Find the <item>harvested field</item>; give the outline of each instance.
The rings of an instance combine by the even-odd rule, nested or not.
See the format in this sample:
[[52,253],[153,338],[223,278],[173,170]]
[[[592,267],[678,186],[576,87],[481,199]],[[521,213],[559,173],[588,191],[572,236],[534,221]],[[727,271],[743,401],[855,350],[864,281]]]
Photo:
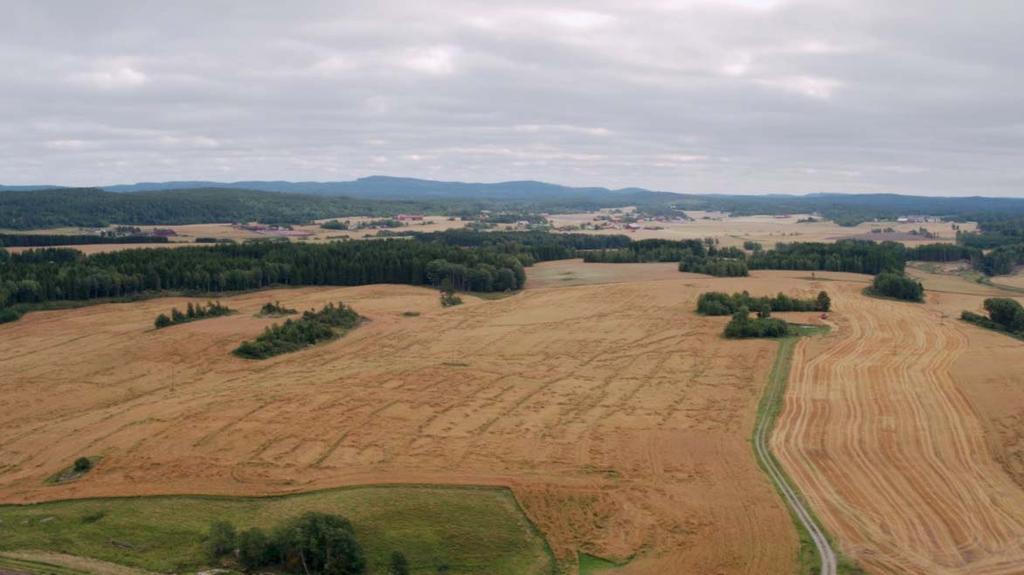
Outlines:
[[932,290],[927,304],[911,304],[864,297],[856,285],[837,284],[832,293],[836,328],[825,339],[801,341],[796,350],[785,406],[773,437],[774,450],[827,528],[838,540],[843,551],[873,573],[1021,573],[1024,565],[1024,501],[1019,424],[1024,413],[1024,387],[1018,374],[1024,352],[1019,342],[991,333],[955,320],[961,309],[974,309],[995,290],[954,277],[916,272]]
[[[152,331],[153,316],[187,300],[171,298],[33,314],[0,328],[0,372],[10,375],[0,402],[0,502],[18,502],[94,496],[193,493],[251,495],[381,483],[508,485],[564,563],[573,564],[578,551],[616,560],[632,559],[623,573],[782,573],[794,570],[798,540],[787,512],[754,460],[749,441],[758,400],[775,355],[776,343],[765,341],[725,342],[718,337],[725,318],[701,318],[692,312],[697,294],[708,289],[738,290],[751,286],[748,279],[715,279],[672,272],[679,279],[532,289],[505,299],[484,302],[468,296],[466,305],[442,310],[435,291],[403,286],[277,290],[223,299],[240,314]],[[267,300],[304,310],[341,299],[371,320],[338,341],[257,363],[234,358],[229,351],[273,321],[251,316]],[[61,485],[45,485],[44,479],[82,454],[105,456],[84,479]],[[757,292],[810,293],[820,285],[758,273]],[[565,262],[568,272],[584,264]]]
[[[642,227],[657,226],[663,229],[645,229],[630,231],[621,229],[583,230],[582,233],[603,234],[624,234],[634,239],[697,239],[707,237],[718,238],[722,246],[741,246],[747,240],[758,241],[769,249],[779,242],[831,242],[838,239],[863,238],[882,240],[887,239],[884,234],[872,234],[873,229],[892,228],[897,233],[891,238],[911,246],[922,243],[955,242],[955,234],[949,223],[935,222],[921,223],[867,222],[851,227],[843,227],[826,220],[813,222],[797,223],[801,219],[808,218],[807,214],[794,214],[783,217],[765,215],[734,217],[718,212],[690,211],[686,213],[694,220],[683,222],[643,222]],[[548,216],[555,227],[565,231],[581,231],[575,228],[583,224],[593,224],[597,216],[610,214],[609,210],[574,214],[559,214]],[[932,238],[913,236],[908,232],[925,227],[938,237]],[[973,231],[976,227],[974,223],[961,224],[963,231]]]

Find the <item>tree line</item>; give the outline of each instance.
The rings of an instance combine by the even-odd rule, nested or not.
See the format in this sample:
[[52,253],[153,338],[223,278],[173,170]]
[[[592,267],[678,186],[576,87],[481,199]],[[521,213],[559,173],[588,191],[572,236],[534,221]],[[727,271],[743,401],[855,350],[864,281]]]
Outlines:
[[502,253],[514,256],[527,266],[535,262],[574,258],[583,255],[585,262],[590,250],[604,250],[612,248],[623,248],[631,245],[631,240],[627,236],[572,233],[560,234],[538,231],[513,232],[509,231],[482,231],[463,229],[453,229],[437,232],[415,232],[409,235],[420,241],[436,242],[451,246],[487,248]]
[[515,256],[490,248],[466,248],[439,243],[397,239],[313,244],[267,241],[167,249],[141,249],[86,255],[72,249],[46,248],[11,255],[0,248],[0,308],[55,301],[113,298],[166,291],[213,293],[256,289],[278,285],[336,285],[343,286],[388,283],[439,286],[447,278],[454,289],[486,292],[521,289],[526,281],[523,265]]
[[293,352],[335,338],[358,325],[362,318],[351,308],[339,302],[337,306],[331,302],[318,311],[307,311],[297,320],[288,319],[282,324],[274,324],[253,340],[244,341],[232,352],[237,356],[248,359],[264,359],[278,355]]
[[774,249],[755,252],[748,257],[746,262],[749,269],[802,270],[846,272],[868,274],[877,274],[883,271],[892,270],[902,271],[906,265],[905,248],[902,244],[887,241],[879,243],[861,240],[841,240],[833,243],[803,242],[777,244]]
[[717,316],[731,315],[742,309],[776,312],[797,311],[815,311],[828,312],[831,308],[831,301],[826,291],[822,291],[814,298],[801,299],[788,296],[780,292],[774,297],[765,296],[755,297],[746,291],[730,294],[719,292],[703,292],[697,299],[697,312],[704,315]]

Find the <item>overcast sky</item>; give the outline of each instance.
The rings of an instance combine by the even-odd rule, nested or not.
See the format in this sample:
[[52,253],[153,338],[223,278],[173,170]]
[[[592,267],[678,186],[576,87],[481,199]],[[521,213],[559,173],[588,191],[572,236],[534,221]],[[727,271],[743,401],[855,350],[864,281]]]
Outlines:
[[395,1],[158,1],[0,0],[0,183],[90,185],[181,179],[342,180],[377,174],[471,181],[534,179],[572,185],[637,186],[680,192],[790,193],[883,191],[935,195],[1024,195],[1024,3],[1013,0],[819,0],[700,0],[543,2]]

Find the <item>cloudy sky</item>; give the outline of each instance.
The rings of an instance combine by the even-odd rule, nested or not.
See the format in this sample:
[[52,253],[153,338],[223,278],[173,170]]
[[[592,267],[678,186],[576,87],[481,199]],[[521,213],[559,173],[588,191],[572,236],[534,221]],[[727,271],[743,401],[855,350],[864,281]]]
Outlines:
[[1024,3],[1013,0],[693,0],[544,2],[437,1],[156,1],[0,0],[0,183],[90,185],[178,179],[341,180],[377,174],[471,181],[535,179],[573,185],[636,186],[683,192],[787,193],[884,191],[938,195],[1024,195]]

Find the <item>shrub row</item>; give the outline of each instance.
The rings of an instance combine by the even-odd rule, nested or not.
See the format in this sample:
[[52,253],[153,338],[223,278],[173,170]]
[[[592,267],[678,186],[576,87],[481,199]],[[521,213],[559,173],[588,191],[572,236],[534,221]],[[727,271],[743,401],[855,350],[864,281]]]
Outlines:
[[233,310],[217,302],[208,302],[205,306],[201,304],[193,305],[190,301],[185,312],[181,312],[176,308],[172,308],[170,316],[162,313],[158,315],[154,321],[155,328],[159,329],[178,324],[185,323],[201,319],[223,316],[233,313]]

